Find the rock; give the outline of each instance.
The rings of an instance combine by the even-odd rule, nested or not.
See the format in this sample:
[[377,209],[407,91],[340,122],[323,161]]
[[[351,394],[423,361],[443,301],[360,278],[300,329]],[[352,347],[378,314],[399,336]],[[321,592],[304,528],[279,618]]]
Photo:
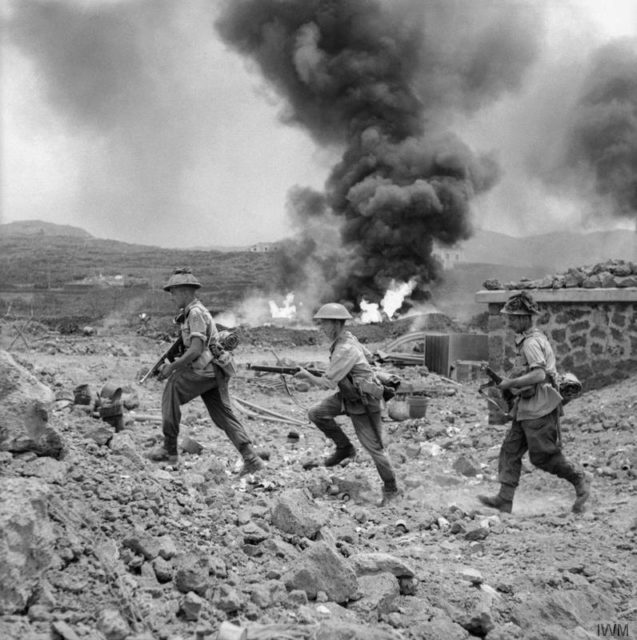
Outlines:
[[158,555],[164,559],[168,560],[176,556],[178,552],[176,544],[171,536],[167,535],[163,535],[157,539],[158,549]]
[[367,620],[371,620],[370,616],[378,620],[381,615],[385,615],[397,610],[397,606],[396,601],[400,594],[398,581],[392,573],[381,573],[373,575],[366,575],[358,578],[359,590],[364,596],[360,599],[348,605],[348,609],[361,613]]
[[288,590],[301,589],[307,593],[308,598],[312,600],[316,599],[319,591],[324,591],[330,600],[339,603],[348,601],[357,593],[358,585],[356,574],[343,558],[324,542],[316,542],[299,556],[294,565],[283,578]]
[[209,567],[207,557],[199,557],[193,554],[184,554],[179,556],[176,560],[174,579],[175,586],[179,592],[186,593],[192,591],[200,595],[204,594],[206,589],[209,585]]
[[398,578],[403,577],[414,577],[414,570],[398,558],[389,554],[376,552],[377,553],[361,553],[350,556],[348,560],[355,572],[357,576],[372,575],[382,573],[390,573]]
[[51,389],[40,382],[28,371],[16,362],[8,352],[0,350],[0,450],[15,452],[32,451],[41,456],[61,457],[64,449],[64,443],[59,433],[48,425],[49,413],[55,400],[55,395]]
[[117,610],[111,609],[104,609],[99,614],[97,624],[98,628],[107,640],[123,640],[129,636],[131,632],[129,625]]
[[454,470],[461,475],[468,477],[474,477],[480,473],[481,473],[481,468],[479,463],[466,454],[461,454],[456,460],[453,465]]
[[33,595],[41,583],[43,575],[53,561],[53,548],[55,537],[47,511],[47,502],[49,491],[43,483],[34,479],[3,477],[0,495],[0,615],[23,611],[32,600]]
[[476,541],[485,539],[489,534],[489,528],[480,526],[469,530],[464,536],[465,539],[471,541]]
[[130,434],[124,432],[114,433],[114,434],[110,442],[109,447],[114,454],[122,455],[135,463],[135,466],[139,469],[144,468],[146,463],[144,459],[137,451],[133,440]]
[[155,575],[155,576],[159,583],[165,583],[170,581],[173,577],[174,568],[171,562],[161,557],[157,557],[152,561],[152,565]]
[[58,636],[64,640],[80,640],[80,638],[74,630],[65,622],[61,620],[57,620],[51,624],[51,628]]
[[492,630],[485,636],[485,640],[519,640],[523,638],[524,633],[522,629],[513,623],[508,622],[504,624],[496,624]]
[[294,489],[282,492],[274,507],[272,514],[272,524],[283,532],[306,537],[311,539],[315,538],[321,527],[327,523],[328,515],[325,511],[319,508],[306,491]]
[[300,605],[304,605],[308,604],[308,599],[307,594],[304,590],[300,589],[294,589],[288,593],[288,601],[292,604]]
[[107,446],[112,439],[115,433],[114,429],[109,427],[105,424],[98,424],[92,428],[86,433],[86,437],[89,438],[101,446]]
[[348,622],[341,620],[333,620],[329,619],[320,622],[312,637],[315,640],[403,640],[404,636],[397,631],[381,629],[377,626],[370,626],[352,622]]
[[336,493],[353,500],[360,500],[364,495],[374,491],[366,474],[357,471],[347,476],[332,476],[332,482],[336,488]]
[[401,595],[415,595],[417,590],[417,579],[414,577],[409,577],[403,576],[398,579],[399,584],[399,588]]
[[199,455],[203,450],[203,445],[196,440],[190,437],[186,436],[181,440],[180,447],[181,451],[191,454],[195,455]]
[[547,594],[523,593],[517,594],[523,604],[515,606],[511,615],[511,621],[524,629],[529,625],[537,627],[539,619],[546,624],[553,624],[568,629],[578,626],[586,627],[601,620],[610,620],[617,615],[611,603],[602,592],[591,586],[566,591],[553,591]]
[[231,586],[226,584],[221,584],[215,591],[212,600],[212,605],[216,608],[231,614],[240,610],[243,605],[243,599],[237,590]]
[[184,618],[189,621],[194,621],[198,620],[206,601],[194,592],[187,592],[182,598],[180,602],[180,613],[183,614]]
[[151,561],[159,556],[159,543],[157,539],[150,536],[132,536],[125,539],[122,544],[123,547],[128,548],[139,555],[142,555],[146,560]]
[[48,457],[40,457],[25,464],[22,469],[22,475],[36,477],[47,483],[56,484],[62,484],[66,477],[68,467],[66,463],[63,461]]
[[420,621],[411,626],[411,632],[418,638],[427,638],[445,640],[467,640],[470,636],[467,630],[452,620],[448,615],[441,611],[437,611],[428,621]]
[[484,578],[480,572],[470,567],[463,567],[458,570],[458,574],[462,579],[467,581],[474,585],[479,585],[484,582]]
[[[283,583],[278,580],[269,580],[264,583],[253,586],[251,590],[251,599],[258,607],[265,609],[285,599],[286,592]],[[305,592],[296,591],[295,593],[301,593],[306,596]],[[298,604],[307,604],[307,597],[304,602]],[[288,596],[288,602],[291,600]]]
[[270,534],[253,522],[251,522],[241,527],[241,534],[242,534],[244,543],[249,544],[258,544],[266,540],[270,537]]

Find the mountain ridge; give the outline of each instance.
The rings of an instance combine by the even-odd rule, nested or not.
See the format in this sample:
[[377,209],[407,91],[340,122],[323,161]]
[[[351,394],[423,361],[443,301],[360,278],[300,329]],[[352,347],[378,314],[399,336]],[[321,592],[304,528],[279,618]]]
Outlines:
[[[463,263],[490,264],[502,266],[544,268],[547,272],[614,259],[637,261],[637,233],[630,230],[595,231],[584,233],[565,231],[516,237],[485,229],[477,229],[472,237],[458,245]],[[96,237],[78,226],[62,225],[36,220],[28,220],[0,224],[0,237],[49,236],[76,238],[99,245],[120,249],[127,248],[132,252],[154,249],[171,252],[215,251],[220,252],[247,252],[252,245],[177,248],[159,247]]]

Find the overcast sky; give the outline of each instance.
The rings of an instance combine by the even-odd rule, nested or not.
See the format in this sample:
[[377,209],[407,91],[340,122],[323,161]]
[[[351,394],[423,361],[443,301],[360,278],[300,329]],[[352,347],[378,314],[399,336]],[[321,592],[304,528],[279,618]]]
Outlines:
[[[9,36],[2,39],[2,203],[0,222],[35,219],[78,226],[99,237],[170,247],[241,245],[281,239],[292,232],[286,209],[288,191],[297,184],[319,190],[344,151],[335,140],[321,146],[302,128],[281,123],[280,115],[286,106],[252,63],[224,45],[214,25],[221,3],[212,0],[11,0],[3,5],[3,20]],[[556,171],[550,179],[542,172],[557,152],[553,146],[566,125],[592,55],[601,46],[618,38],[637,38],[637,0],[527,0],[545,7],[537,37],[540,49],[522,75],[519,85],[478,109],[450,114],[446,125],[477,153],[494,152],[502,172],[499,182],[472,202],[474,225],[515,235],[541,233],[573,226],[592,228],[635,225],[635,218],[605,215],[603,200],[592,202],[581,181],[555,185],[569,179]],[[494,0],[474,0],[474,6],[497,4]],[[525,3],[500,0],[502,7]],[[462,40],[446,44],[462,50]]]

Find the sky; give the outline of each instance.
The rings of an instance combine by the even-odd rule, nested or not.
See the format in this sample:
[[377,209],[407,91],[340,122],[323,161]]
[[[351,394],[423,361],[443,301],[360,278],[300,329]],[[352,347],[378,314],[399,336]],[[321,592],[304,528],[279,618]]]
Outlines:
[[[279,240],[292,234],[298,223],[290,213],[295,189],[307,187],[320,193],[342,158],[347,143],[334,133],[327,135],[299,117],[290,117],[290,99],[266,72],[257,57],[241,51],[241,37],[220,33],[217,22],[227,9],[222,0],[9,0],[2,7],[1,180],[0,223],[33,219],[81,227],[97,237],[175,248],[245,245]],[[439,43],[429,34],[432,51],[446,62],[457,60],[473,43],[471,30],[477,7],[481,28],[505,13],[522,32],[528,27],[525,55],[501,48],[498,29],[492,29],[494,58],[521,54],[519,67],[506,83],[493,80],[489,94],[460,93],[444,78],[417,74],[415,93],[424,97],[432,86],[445,98],[440,107],[423,113],[459,138],[476,154],[488,154],[499,164],[498,176],[469,200],[472,225],[515,236],[567,229],[634,228],[637,216],[630,197],[614,197],[626,187],[613,176],[593,174],[590,146],[597,144],[591,136],[567,136],[581,113],[580,100],[591,79],[593,59],[604,46],[626,41],[631,56],[637,32],[637,0],[473,0],[471,12],[458,0],[458,12]],[[316,55],[318,50],[306,42],[305,55]],[[628,56],[628,75],[637,73]],[[411,9],[419,3],[395,0]],[[296,34],[311,40],[311,29]]]

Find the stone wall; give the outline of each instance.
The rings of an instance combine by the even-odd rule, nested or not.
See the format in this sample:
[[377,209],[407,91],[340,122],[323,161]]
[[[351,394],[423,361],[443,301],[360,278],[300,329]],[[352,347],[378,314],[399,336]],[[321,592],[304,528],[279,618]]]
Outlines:
[[[542,313],[536,317],[536,326],[548,336],[556,353],[558,372],[571,371],[577,375],[586,389],[597,388],[625,378],[637,372],[637,288],[600,288],[596,289],[539,289],[530,292],[538,303]],[[486,290],[476,293],[476,301],[488,303],[489,317],[488,331],[490,366],[497,371],[508,371],[513,356],[512,336],[507,328],[506,317],[500,313],[503,304],[516,290]]]

